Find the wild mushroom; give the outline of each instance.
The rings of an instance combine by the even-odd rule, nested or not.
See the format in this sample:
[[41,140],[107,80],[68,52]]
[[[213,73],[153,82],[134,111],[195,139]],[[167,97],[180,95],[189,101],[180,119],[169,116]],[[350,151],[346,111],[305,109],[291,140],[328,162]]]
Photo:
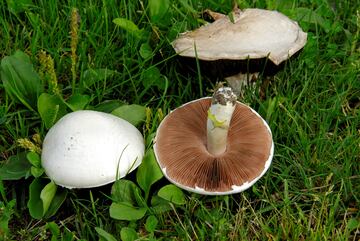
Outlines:
[[47,175],[58,185],[69,188],[88,188],[101,186],[110,183],[132,171],[141,163],[144,153],[144,142],[142,134],[132,125],[126,121],[110,114],[94,111],[85,110],[87,111],[77,111],[66,115],[59,120],[48,132],[44,140],[41,158],[43,167]]
[[214,16],[215,21],[211,24],[207,24],[193,31],[181,34],[172,44],[176,52],[181,56],[192,58],[199,58],[201,64],[204,68],[210,64],[212,68],[206,68],[211,74],[220,77],[225,77],[228,81],[229,85],[233,87],[235,92],[239,92],[242,85],[247,83],[250,79],[256,79],[259,72],[271,75],[278,70],[277,66],[281,63],[289,58],[302,48],[305,44],[307,39],[307,34],[303,32],[297,23],[279,12],[260,9],[247,9],[241,10],[236,8],[232,14],[232,20],[229,16],[209,11],[210,15]]
[[222,87],[217,90],[212,98],[203,98],[188,103],[176,109],[166,116],[157,130],[154,147],[154,151],[158,162],[164,174],[169,180],[183,189],[202,194],[213,195],[222,195],[240,192],[252,186],[267,170],[271,164],[274,147],[271,131],[266,122],[252,109],[236,100],[236,96],[229,87]]

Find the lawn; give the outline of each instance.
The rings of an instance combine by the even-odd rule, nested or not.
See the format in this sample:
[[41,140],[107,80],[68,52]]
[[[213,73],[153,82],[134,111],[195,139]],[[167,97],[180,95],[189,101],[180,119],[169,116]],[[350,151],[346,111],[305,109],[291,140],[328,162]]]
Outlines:
[[[305,47],[298,55],[290,59],[262,91],[247,89],[240,100],[253,108],[265,119],[271,128],[275,147],[273,162],[266,174],[253,186],[242,193],[223,196],[204,196],[181,190],[172,185],[161,175],[152,151],[152,139],[161,120],[173,109],[187,102],[205,96],[210,96],[220,78],[205,76],[205,68],[187,68],[171,47],[171,43],[181,32],[197,28],[205,23],[202,13],[206,8],[227,14],[233,9],[233,1],[161,0],[139,1],[79,1],[8,0],[0,2],[0,48],[1,70],[0,93],[0,240],[269,240],[360,240],[360,1],[288,0],[237,1],[240,8],[260,8],[280,11],[297,22],[308,35]],[[69,190],[55,186],[44,174],[39,157],[42,141],[50,127],[64,114],[83,109],[96,110],[124,116],[123,106],[128,107],[125,116],[135,116],[137,128],[142,132],[146,141],[146,153],[143,166],[115,183],[98,188]],[[48,184],[57,194],[40,197],[40,192]],[[125,199],[133,206],[127,209],[120,205]],[[9,81],[6,70],[18,77]],[[257,84],[270,80],[260,76]],[[22,82],[24,88],[14,88],[14,84]]]

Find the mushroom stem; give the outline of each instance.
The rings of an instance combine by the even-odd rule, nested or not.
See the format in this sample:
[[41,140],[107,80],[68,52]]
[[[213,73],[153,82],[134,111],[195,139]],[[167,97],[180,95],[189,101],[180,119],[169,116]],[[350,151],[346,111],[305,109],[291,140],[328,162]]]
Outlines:
[[215,156],[221,154],[225,152],[227,147],[227,141],[228,131],[233,112],[234,112],[236,101],[236,96],[233,92],[231,88],[227,87],[220,87],[214,94],[212,98],[212,103],[208,111],[207,128],[207,148],[208,152]]

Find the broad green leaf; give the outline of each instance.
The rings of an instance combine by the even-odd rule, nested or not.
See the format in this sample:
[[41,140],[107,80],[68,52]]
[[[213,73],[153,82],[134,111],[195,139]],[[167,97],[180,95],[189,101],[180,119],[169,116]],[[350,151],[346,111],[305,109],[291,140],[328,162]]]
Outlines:
[[172,184],[170,184],[161,188],[158,193],[158,196],[166,200],[178,205],[182,205],[185,204],[185,197],[181,189],[176,186]]
[[140,30],[136,24],[132,21],[124,18],[117,18],[113,20],[114,23],[123,29],[131,33],[136,33],[140,31]]
[[119,180],[118,180],[113,184],[111,192],[113,201],[116,202],[125,202],[129,203],[133,205],[136,204],[136,193],[140,193],[138,186],[131,181],[125,179],[121,179]]
[[159,166],[156,160],[154,153],[152,149],[151,149],[146,152],[146,153],[141,164],[138,168],[136,175],[137,181],[139,185],[145,193],[146,200],[147,200],[152,183],[153,184],[157,181],[161,179],[163,175]]
[[360,228],[360,221],[356,220],[358,219],[353,218],[351,219],[347,222],[346,228],[347,228],[349,232],[350,230],[350,232],[358,228]]
[[170,4],[170,0],[149,0],[149,6],[151,21],[154,23],[159,23],[166,14],[169,8]]
[[106,81],[106,79],[110,77],[116,73],[116,71],[110,70],[105,68],[101,68],[99,69],[89,69],[85,70],[83,76],[82,75],[83,82],[86,87],[89,87],[97,83],[102,81]]
[[113,202],[110,207],[110,217],[111,217],[118,220],[128,220],[126,221],[138,220],[144,217],[145,213],[146,213],[147,209],[143,207],[135,207],[133,206],[129,203],[125,202],[121,202],[117,203]]
[[57,189],[57,185],[52,181],[46,185],[42,190],[40,194],[40,199],[42,200],[43,206],[43,216],[46,213],[55,195]]
[[35,219],[41,219],[43,216],[43,203],[40,197],[41,192],[44,186],[44,182],[39,178],[35,178],[32,182],[29,187],[29,200],[27,204],[31,217]]
[[35,152],[28,152],[26,156],[28,161],[35,167],[41,167],[41,159],[39,154]]
[[153,53],[151,48],[149,44],[147,43],[143,43],[140,47],[140,52],[139,50],[140,55],[143,59],[147,59],[153,56]]
[[117,241],[115,237],[109,233],[102,229],[98,227],[95,227],[95,229],[99,236],[103,238],[104,240],[109,241]]
[[38,100],[38,111],[47,129],[51,128],[56,122],[58,120],[63,116],[66,114],[66,106],[62,100],[58,96],[52,95],[46,93],[42,93],[44,94],[41,94]]
[[154,215],[150,215],[146,220],[145,224],[145,228],[148,232],[153,233],[155,230],[158,224],[158,220]]
[[145,88],[149,88],[152,86],[156,86],[160,89],[162,90],[165,89],[166,85],[166,81],[164,77],[160,72],[160,70],[156,67],[151,67],[142,72],[141,77],[142,83]]
[[123,227],[120,232],[121,240],[124,241],[133,241],[138,239],[138,236],[136,232],[133,228],[127,227]]
[[32,166],[30,170],[32,175],[36,178],[39,177],[44,173],[44,169],[40,167],[38,167]]
[[31,0],[6,0],[9,11],[10,11],[15,14],[17,14],[23,12],[29,8],[33,4]]
[[129,33],[134,35],[136,37],[141,39],[142,38],[144,33],[142,29],[139,29],[137,25],[132,21],[128,19],[124,18],[116,18],[113,20],[113,24],[114,23]]
[[146,107],[140,105],[133,104],[129,105],[124,105],[117,108],[110,113],[125,120],[135,126],[139,124],[144,121],[145,121],[146,115]]
[[61,206],[65,200],[68,192],[68,190],[64,188],[60,188],[58,187],[55,195],[44,217],[47,218],[48,218],[56,214],[57,211]]
[[22,178],[27,176],[27,175],[30,171],[31,165],[27,159],[26,157],[26,153],[25,152],[15,155],[11,156],[5,163],[4,165],[0,167],[0,179],[3,180],[18,180]]
[[31,110],[35,111],[38,97],[43,90],[43,85],[38,74],[35,71],[32,64],[28,61],[25,54],[21,52],[18,52],[13,55],[5,57],[1,60],[1,67],[0,69],[2,82],[6,92],[12,99],[21,103]]
[[52,235],[56,237],[60,235],[60,229],[58,225],[54,222],[48,222],[46,225],[46,229],[49,229]]
[[125,103],[119,100],[107,100],[103,102],[92,108],[94,110],[107,113],[110,113],[117,108],[125,104]]
[[159,214],[172,210],[172,206],[171,208],[169,201],[166,200],[156,195],[153,195],[151,199],[151,209],[152,213],[157,214]]
[[69,108],[73,111],[83,110],[87,106],[90,101],[90,96],[87,95],[75,94],[68,99],[66,103]]

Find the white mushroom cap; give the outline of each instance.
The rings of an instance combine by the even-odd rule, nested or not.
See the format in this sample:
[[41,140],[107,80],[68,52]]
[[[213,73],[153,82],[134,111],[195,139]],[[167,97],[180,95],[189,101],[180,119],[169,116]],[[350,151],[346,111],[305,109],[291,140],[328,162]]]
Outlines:
[[44,140],[41,159],[42,159],[42,165],[47,175],[58,185],[69,188],[87,188],[101,186],[112,182],[119,178],[123,177],[140,165],[144,154],[144,140],[142,134],[132,125],[128,122],[111,114],[88,110],[84,111],[78,111],[70,113],[61,118],[48,132]]
[[203,26],[193,31],[181,34],[172,44],[175,50],[180,56],[193,57],[197,56],[198,59],[211,61],[223,59],[232,60],[237,60],[265,58],[269,58],[274,64],[278,65],[283,61],[290,57],[304,46],[307,38],[307,34],[303,32],[296,22],[290,19],[286,16],[276,11],[265,10],[261,9],[250,9],[238,10],[233,13],[234,23],[226,16],[221,17],[214,22]]

